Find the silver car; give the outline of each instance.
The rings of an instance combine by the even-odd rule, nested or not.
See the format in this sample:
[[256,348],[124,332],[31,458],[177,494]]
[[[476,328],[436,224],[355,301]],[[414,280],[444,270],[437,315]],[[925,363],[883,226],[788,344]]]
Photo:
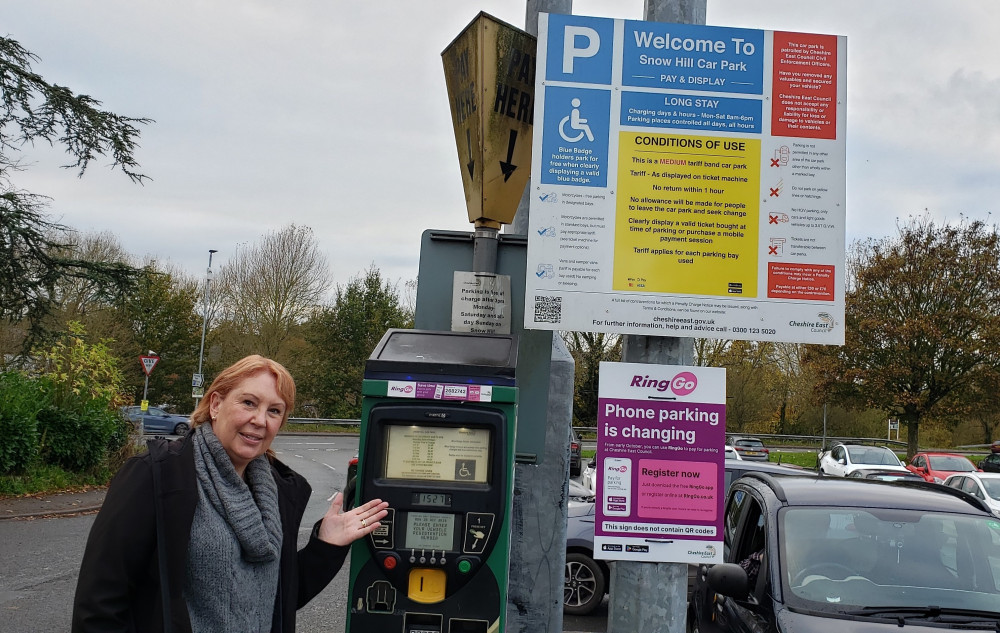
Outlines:
[[189,416],[169,413],[158,407],[148,407],[147,411],[143,412],[140,406],[123,407],[123,413],[143,434],[166,434],[183,435],[187,433],[190,427]]

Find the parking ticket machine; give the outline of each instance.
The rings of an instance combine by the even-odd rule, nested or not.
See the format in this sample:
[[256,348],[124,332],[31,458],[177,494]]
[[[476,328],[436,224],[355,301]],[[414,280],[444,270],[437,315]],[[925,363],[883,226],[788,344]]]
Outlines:
[[412,330],[389,330],[366,362],[357,484],[358,504],[378,497],[389,503],[388,513],[377,531],[352,545],[347,632],[352,633],[490,633],[504,630],[509,556],[509,529],[513,475],[517,391],[514,378],[518,342],[513,336]]

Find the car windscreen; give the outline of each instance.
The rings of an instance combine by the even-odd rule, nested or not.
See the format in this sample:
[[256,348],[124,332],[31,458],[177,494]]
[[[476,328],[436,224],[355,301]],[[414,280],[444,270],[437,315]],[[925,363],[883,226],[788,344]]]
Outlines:
[[927,457],[931,470],[961,472],[969,472],[974,471],[974,467],[968,459],[958,456],[936,456],[932,455]]
[[885,448],[879,447],[852,446],[847,448],[851,463],[857,464],[876,465],[886,465],[899,466],[900,462],[893,452]]
[[981,478],[980,480],[986,492],[992,499],[1000,501],[1000,479],[992,478]]
[[873,606],[902,607],[919,607],[931,604],[946,608],[994,611],[1000,602],[1000,522],[986,515],[960,515],[922,511],[849,508],[792,508],[779,512],[780,556],[780,574],[788,604],[807,609],[842,612]]
[[739,447],[743,448],[756,449],[763,449],[763,443],[759,440],[748,440],[742,439],[740,440],[736,440],[734,444]]

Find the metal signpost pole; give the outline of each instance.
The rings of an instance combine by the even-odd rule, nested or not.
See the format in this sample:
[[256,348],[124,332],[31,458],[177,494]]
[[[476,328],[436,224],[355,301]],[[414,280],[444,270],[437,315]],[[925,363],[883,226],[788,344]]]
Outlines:
[[[552,333],[548,396],[545,414],[541,420],[545,426],[545,457],[537,464],[515,463],[515,491],[514,512],[517,534],[511,538],[511,560],[507,615],[507,630],[513,632],[562,631],[562,606],[565,570],[566,506],[558,501],[564,498],[569,458],[568,452],[572,412],[575,365],[572,357],[558,333]],[[539,12],[572,14],[572,0],[526,0],[525,30],[537,37]],[[508,233],[527,235],[531,180],[526,185],[513,222],[508,227]]]
[[149,377],[158,362],[159,358],[154,351],[149,350],[148,355],[141,355],[139,359],[144,371],[145,375],[144,389],[141,408],[144,413],[148,409],[148,385]]
[[[200,347],[198,370],[197,376],[203,376],[203,361],[207,324],[208,308],[210,292],[210,283],[212,279],[212,255],[218,251],[210,248],[209,253],[208,267],[206,271],[205,284],[205,288],[203,300],[203,324]],[[196,406],[200,396],[195,396]]]
[[[627,561],[615,561],[611,566],[611,584],[608,626],[608,633],[649,632],[680,633],[685,630],[687,598],[687,565],[682,563],[651,563]],[[626,335],[623,344],[623,362],[669,365],[693,365],[693,338]],[[705,25],[706,20],[706,0],[645,0],[644,20]]]

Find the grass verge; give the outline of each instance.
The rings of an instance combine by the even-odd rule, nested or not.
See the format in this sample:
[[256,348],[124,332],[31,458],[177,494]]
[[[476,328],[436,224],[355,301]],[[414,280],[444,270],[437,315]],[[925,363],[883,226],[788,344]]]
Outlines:
[[340,433],[344,433],[359,434],[359,428],[357,425],[347,426],[343,426],[332,424],[313,423],[307,424],[289,423],[279,431],[280,433],[307,432]]
[[808,451],[801,452],[795,451],[781,451],[771,450],[769,462],[776,463],[787,464],[801,466],[806,468],[815,469],[817,462],[817,457],[816,452]]
[[43,464],[31,467],[23,475],[0,475],[0,498],[11,497],[42,493],[50,493],[56,491],[71,491],[108,485],[114,473],[109,469],[102,469],[94,473],[85,474],[69,472],[57,466]]

